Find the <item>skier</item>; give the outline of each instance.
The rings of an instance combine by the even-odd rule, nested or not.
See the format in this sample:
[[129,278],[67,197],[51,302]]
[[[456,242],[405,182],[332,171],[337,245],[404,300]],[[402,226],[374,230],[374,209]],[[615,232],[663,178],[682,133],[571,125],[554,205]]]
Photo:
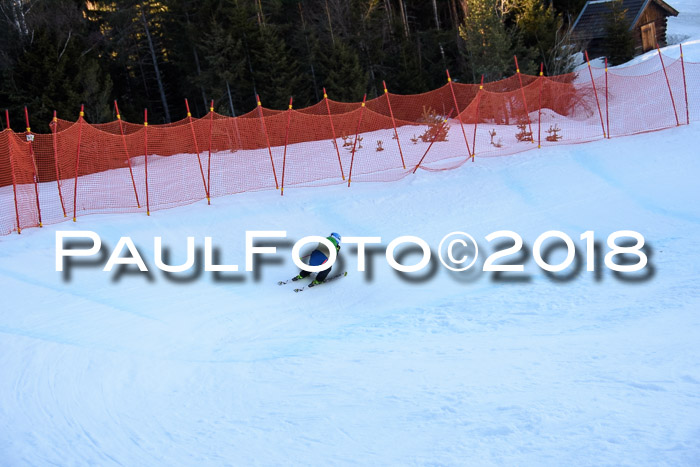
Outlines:
[[[326,245],[319,243],[317,247],[310,255],[308,263],[311,266],[316,266],[324,264],[330,256],[330,253]],[[324,282],[331,270],[332,266],[329,266],[328,268],[319,272],[316,276],[311,285],[317,285]],[[336,254],[340,250],[341,236],[337,233],[333,232],[327,238],[334,246],[336,250]],[[312,273],[308,271],[302,270],[297,276],[292,279],[294,281],[307,277]]]

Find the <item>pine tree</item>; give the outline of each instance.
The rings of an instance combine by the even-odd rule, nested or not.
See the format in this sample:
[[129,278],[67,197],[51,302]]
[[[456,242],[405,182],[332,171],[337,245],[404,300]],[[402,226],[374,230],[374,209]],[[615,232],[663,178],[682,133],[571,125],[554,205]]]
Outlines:
[[199,46],[205,33],[210,32],[210,22],[214,19],[218,18],[220,22],[229,22],[220,13],[221,5],[219,0],[167,0],[168,9],[167,14],[168,29],[166,37],[166,48],[171,51],[172,63],[168,63],[168,86],[175,99],[172,111],[174,120],[183,116],[182,97],[188,97],[194,114],[201,115],[208,111],[210,103],[208,98],[209,94],[201,84],[202,75],[205,64],[205,59]]
[[459,29],[460,35],[465,43],[466,57],[475,82],[482,73],[487,81],[500,79],[506,71],[512,68],[512,41],[498,13],[497,0],[464,0],[466,14],[465,19]]
[[635,56],[635,43],[633,34],[630,27],[630,22],[626,17],[627,9],[623,9],[622,0],[614,0],[610,4],[605,26],[606,34],[605,45],[606,43],[606,54],[611,65],[617,65],[628,61]]
[[336,39],[335,44],[331,49],[330,53],[321,59],[321,65],[324,75],[322,83],[331,98],[337,101],[356,102],[361,101],[363,96],[366,92],[368,83],[368,73],[364,71],[360,64],[359,58],[356,52],[340,39]]
[[223,25],[216,19],[211,19],[207,32],[203,34],[199,48],[204,62],[202,74],[195,81],[204,88],[207,95],[214,99],[216,107],[221,113],[230,113],[228,94],[229,88],[232,93],[232,100],[237,104],[244,99],[243,93],[249,97],[252,87],[247,79],[246,60],[243,48],[242,39],[235,39],[231,31],[225,29]]
[[[237,114],[255,108],[254,93],[260,94],[263,105],[285,109],[290,96],[294,96],[295,107],[318,101],[323,85],[335,100],[359,101],[366,91],[369,99],[382,92],[381,81],[385,79],[391,90],[400,93],[421,93],[444,85],[444,69],[448,67],[455,77],[467,75],[476,83],[483,73],[488,81],[514,73],[513,55],[517,53],[522,73],[535,73],[543,60],[550,75],[566,72],[571,51],[563,26],[585,0],[430,0],[90,0],[4,0],[0,17],[0,102],[8,102],[18,113],[25,102],[46,110],[54,106],[67,116],[74,115],[76,102],[86,100],[89,120],[96,121],[109,117],[102,103],[117,98],[125,118],[140,121],[144,106],[149,108],[149,118],[154,124],[184,116],[183,98],[188,96],[193,115],[204,115],[213,97],[220,112],[230,112],[229,93]],[[619,25],[624,14],[610,20],[611,58],[615,63],[631,57],[629,31]]]
[[288,106],[289,100],[299,89],[300,78],[298,62],[292,57],[289,49],[282,38],[277,34],[272,25],[267,25],[261,29],[256,41],[256,50],[252,57],[256,87],[264,105],[269,108],[284,109]]
[[[25,105],[29,108],[30,125],[35,131],[48,132],[53,111],[57,109],[59,116],[71,120],[77,119],[81,104],[85,104],[86,119],[95,123],[111,119],[110,100],[112,89],[112,81],[102,68],[101,61],[95,50],[97,44],[88,43],[93,26],[85,19],[81,6],[69,1],[50,4],[37,4],[25,18],[28,35],[15,34],[16,50],[4,49],[6,63],[2,68],[2,80],[0,86],[0,99],[8,104],[13,114],[21,116]],[[23,129],[25,119],[17,118],[13,121]]]
[[386,79],[393,91],[402,94],[407,94],[423,92],[428,86],[429,78],[421,65],[421,53],[418,49],[421,44],[406,40],[401,42],[399,49],[393,56],[395,63],[389,62],[396,75]]
[[310,28],[307,21],[302,3],[303,2],[299,2],[294,17],[298,16],[300,22],[299,27],[293,29],[292,46],[300,60],[300,69],[306,72],[301,87],[307,91],[303,94],[295,97],[295,101],[302,105],[308,106],[319,101],[322,97],[320,90],[321,86],[318,79],[318,70],[319,58],[316,53],[319,49],[319,41],[318,36],[314,28]]
[[550,75],[568,73],[573,67],[573,51],[569,42],[569,35],[561,15],[556,13],[551,3],[547,7],[542,0],[520,0],[515,10],[515,22],[518,32],[523,44],[532,49],[533,72],[539,68],[539,63],[543,63],[546,73]]
[[127,113],[141,115],[144,107],[149,108],[149,119],[155,123],[167,122],[171,120],[170,107],[172,100],[169,85],[172,76],[176,73],[172,62],[171,37],[168,33],[172,24],[167,4],[156,0],[147,0],[136,2],[129,0],[95,0],[90,6],[95,9],[95,21],[99,23],[105,46],[103,58],[110,61],[111,75],[120,77],[119,93],[127,94],[132,99],[124,99],[119,108]]

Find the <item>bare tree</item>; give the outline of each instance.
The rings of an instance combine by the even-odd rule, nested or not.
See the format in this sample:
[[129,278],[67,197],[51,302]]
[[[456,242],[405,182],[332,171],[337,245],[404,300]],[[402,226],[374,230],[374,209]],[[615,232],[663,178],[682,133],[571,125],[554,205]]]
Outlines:
[[404,34],[407,39],[410,35],[407,12],[405,4],[406,3],[402,0],[398,0],[402,22],[404,27]]
[[571,72],[576,65],[576,53],[582,49],[581,45],[572,39],[571,33],[570,22],[562,23],[556,32],[554,45],[550,50],[548,56],[545,57],[545,65],[548,75],[558,75]]
[[24,2],[21,0],[8,0],[6,1],[0,2],[0,11],[6,19],[7,23],[13,26],[22,37],[25,37],[29,35],[29,30],[26,23],[25,14],[31,9],[32,3],[29,1]]
[[432,0],[432,4],[433,8],[435,21],[437,31],[438,30],[440,30],[440,26],[438,12],[436,0]]

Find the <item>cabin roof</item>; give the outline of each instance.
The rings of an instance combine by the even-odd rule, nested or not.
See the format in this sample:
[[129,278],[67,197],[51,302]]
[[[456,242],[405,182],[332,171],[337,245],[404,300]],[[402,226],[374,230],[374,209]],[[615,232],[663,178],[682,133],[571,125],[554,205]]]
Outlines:
[[[591,39],[604,37],[608,12],[613,0],[589,0],[585,5],[578,17],[572,28],[572,34],[578,39]],[[630,30],[635,28],[644,11],[648,8],[651,3],[655,4],[665,11],[666,16],[677,16],[679,12],[662,0],[622,0],[622,9],[626,10],[625,15],[630,25]]]

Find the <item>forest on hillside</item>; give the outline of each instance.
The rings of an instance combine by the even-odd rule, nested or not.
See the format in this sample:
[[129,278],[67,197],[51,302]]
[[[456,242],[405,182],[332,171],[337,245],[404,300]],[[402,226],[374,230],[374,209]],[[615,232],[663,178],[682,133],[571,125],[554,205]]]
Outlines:
[[83,102],[87,121],[97,123],[116,119],[112,101],[117,100],[124,120],[140,122],[147,107],[151,123],[168,123],[186,116],[184,98],[188,98],[194,117],[206,114],[213,99],[216,112],[226,115],[240,115],[256,107],[255,95],[259,93],[264,107],[285,109],[291,95],[297,108],[320,101],[324,86],[330,98],[339,101],[359,101],[366,92],[369,99],[381,94],[383,79],[392,93],[407,94],[424,92],[444,85],[446,68],[457,82],[493,81],[515,73],[514,55],[518,56],[521,72],[535,74],[542,63],[547,76],[570,71],[575,45],[571,44],[567,30],[586,1],[504,0],[117,0],[0,0],[0,107],[11,109],[13,129],[24,130],[23,107],[28,106],[33,130],[47,133],[54,109],[62,119],[75,120]]

